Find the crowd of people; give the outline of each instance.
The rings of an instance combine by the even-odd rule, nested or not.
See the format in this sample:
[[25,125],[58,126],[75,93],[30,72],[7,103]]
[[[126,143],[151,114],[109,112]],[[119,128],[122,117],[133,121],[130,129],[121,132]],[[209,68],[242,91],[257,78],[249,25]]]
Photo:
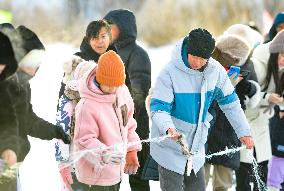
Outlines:
[[[277,14],[267,37],[263,37],[256,27],[243,24],[235,24],[229,27],[216,40],[208,30],[201,28],[193,29],[178,42],[174,48],[170,59],[158,76],[155,84],[151,86],[151,62],[146,51],[136,43],[137,29],[135,15],[129,10],[120,9],[110,11],[100,20],[90,22],[80,46],[80,51],[71,56],[63,65],[64,74],[58,98],[56,124],[52,124],[37,116],[33,111],[31,103],[31,91],[29,80],[36,74],[45,53],[44,45],[33,31],[23,25],[16,27],[9,23],[0,24],[0,157],[0,161],[10,167],[24,160],[30,148],[27,135],[47,140],[58,139],[55,155],[62,178],[62,189],[70,191],[119,191],[124,172],[129,175],[129,183],[132,191],[150,191],[149,180],[159,180],[161,191],[205,191],[209,181],[211,169],[213,166],[213,191],[224,191],[231,188],[236,178],[236,191],[265,190],[274,191],[283,189],[284,175],[284,100],[284,12]],[[246,148],[231,154],[207,158],[204,156],[230,148],[240,148],[243,144]],[[20,181],[0,183],[0,190],[14,191],[20,189]],[[150,138],[164,137],[161,141],[143,145],[140,141]],[[228,71],[233,67],[239,67],[241,72],[229,76]],[[253,165],[254,157],[258,166],[256,170]],[[79,159],[73,160],[78,154],[84,153]],[[68,154],[63,148],[68,143]],[[153,125],[149,128],[149,119]]]

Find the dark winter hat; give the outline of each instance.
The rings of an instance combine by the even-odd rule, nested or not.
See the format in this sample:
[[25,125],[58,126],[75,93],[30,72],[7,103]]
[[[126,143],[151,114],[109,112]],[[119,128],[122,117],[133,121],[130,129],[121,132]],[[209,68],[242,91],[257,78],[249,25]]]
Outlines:
[[269,33],[269,37],[271,41],[274,37],[275,37],[277,33],[276,29],[277,27],[280,23],[284,23],[284,12],[281,12],[279,13],[275,16],[273,24],[270,29]]
[[0,81],[1,81],[7,78],[13,74],[17,69],[17,61],[16,61],[12,46],[12,45],[9,39],[6,35],[1,32],[0,33],[0,64],[6,66],[5,68],[0,75]]
[[187,53],[193,55],[193,56],[197,56],[205,59],[209,59],[210,58],[215,46],[215,40],[211,34],[205,29],[198,28],[191,31],[186,38],[187,38],[188,44]]
[[284,53],[284,30],[283,30],[279,32],[274,38],[271,42],[270,46],[269,47],[269,52],[272,53]]
[[225,67],[236,66],[242,66],[246,61],[251,51],[250,46],[247,41],[246,41],[242,38],[236,35],[232,35],[230,34],[226,35],[226,34],[221,36],[217,39],[216,46],[213,52],[212,57],[218,61],[219,63]]
[[35,33],[29,29],[22,25],[18,27],[11,33],[11,38],[16,57],[16,58],[19,63],[19,67],[30,66],[28,67],[38,68],[40,63],[41,58],[44,52],[45,48],[43,44]]
[[96,79],[99,84],[101,84],[109,86],[120,86],[124,84],[125,84],[125,77],[126,79],[124,63],[123,62],[119,55],[114,52],[115,51],[110,50],[100,56],[97,67],[96,72]]

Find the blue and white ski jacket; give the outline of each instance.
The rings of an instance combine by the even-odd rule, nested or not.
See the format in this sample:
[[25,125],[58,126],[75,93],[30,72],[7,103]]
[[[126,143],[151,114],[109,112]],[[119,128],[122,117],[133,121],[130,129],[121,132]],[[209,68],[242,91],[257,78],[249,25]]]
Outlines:
[[[151,138],[153,138],[165,135],[168,128],[173,128],[185,135],[190,150],[193,154],[193,169],[196,174],[205,163],[205,150],[204,145],[207,139],[210,117],[212,118],[208,111],[208,109],[213,100],[217,100],[220,107],[230,122],[239,138],[245,136],[250,136],[249,126],[237,96],[224,68],[213,58],[209,58],[207,67],[202,72],[188,68],[186,46],[182,39],[176,46],[173,51],[171,60],[160,73],[154,86],[150,104],[152,124],[151,133]],[[151,155],[157,163],[167,169],[180,174],[184,174],[187,160],[186,156],[182,154],[180,145],[168,137],[164,141],[156,143],[151,143],[150,150]]]

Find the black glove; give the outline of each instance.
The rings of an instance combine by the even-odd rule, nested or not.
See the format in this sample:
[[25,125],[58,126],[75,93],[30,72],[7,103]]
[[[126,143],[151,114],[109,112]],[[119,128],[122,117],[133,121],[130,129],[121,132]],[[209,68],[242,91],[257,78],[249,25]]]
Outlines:
[[71,140],[71,137],[65,133],[63,129],[61,127],[57,126],[56,129],[56,137],[57,139],[61,139],[65,144],[70,144]]
[[257,90],[255,86],[247,80],[245,79],[242,80],[238,83],[236,87],[236,91],[238,92],[238,95],[243,96],[247,95],[250,98],[255,94]]

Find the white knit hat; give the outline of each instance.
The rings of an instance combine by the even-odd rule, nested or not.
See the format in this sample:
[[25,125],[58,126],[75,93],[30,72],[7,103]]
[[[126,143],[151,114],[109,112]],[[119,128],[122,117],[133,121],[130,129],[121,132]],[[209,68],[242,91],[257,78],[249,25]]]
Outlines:
[[225,34],[231,34],[236,35],[240,37],[245,39],[249,44],[251,48],[252,49],[256,47],[258,45],[262,43],[263,43],[264,40],[262,35],[260,33],[246,25],[242,24],[233,24],[235,25],[231,25],[224,33]]
[[[237,66],[242,66],[246,61],[251,51],[250,46],[247,41],[240,37],[236,35],[232,35],[231,34],[227,35],[221,35],[217,40],[216,45],[216,49],[213,54],[214,55],[219,58],[215,58],[223,65],[225,64],[228,66],[232,65]],[[218,56],[215,55],[219,54],[218,55]]]
[[283,30],[279,32],[278,32],[276,36],[275,36],[271,42],[270,46],[269,47],[269,52],[272,53],[284,53],[284,30]]

